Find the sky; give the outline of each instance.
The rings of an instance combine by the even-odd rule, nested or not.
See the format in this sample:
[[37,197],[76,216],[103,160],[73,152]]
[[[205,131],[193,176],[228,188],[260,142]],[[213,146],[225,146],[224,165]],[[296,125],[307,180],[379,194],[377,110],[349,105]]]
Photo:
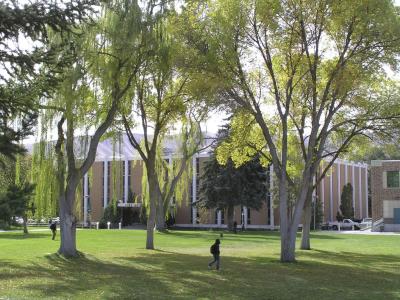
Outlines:
[[[214,112],[210,117],[208,121],[203,123],[203,130],[208,132],[211,133],[215,133],[218,131],[219,127],[226,123],[225,119],[227,118],[227,114],[221,111],[217,111],[219,112]],[[395,78],[400,80],[400,73],[395,73],[393,72],[389,69],[387,69],[388,74],[389,74]],[[30,143],[34,142],[36,138],[33,136],[29,138],[24,142]],[[400,0],[394,0],[395,5],[400,6]],[[55,132],[52,134],[55,138],[56,137]]]

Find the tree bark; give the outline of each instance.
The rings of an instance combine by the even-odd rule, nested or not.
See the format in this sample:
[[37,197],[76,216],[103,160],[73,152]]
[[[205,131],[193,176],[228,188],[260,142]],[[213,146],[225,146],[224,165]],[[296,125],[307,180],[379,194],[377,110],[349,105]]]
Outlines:
[[157,203],[156,214],[156,228],[159,232],[163,232],[166,231],[165,215],[164,204],[162,199],[159,194],[156,203]]
[[60,247],[58,253],[66,257],[74,257],[78,256],[78,252],[76,248],[76,218],[74,212],[75,193],[80,177],[76,174],[71,177],[68,183],[64,193],[63,192],[59,198],[60,206],[60,241],[61,239]]
[[281,229],[281,262],[287,263],[291,263],[296,261],[295,254],[296,230],[293,234],[293,230],[291,230],[288,226],[287,230],[283,231]]
[[227,208],[227,212],[228,230],[232,232],[234,231],[234,206],[228,206]]
[[284,185],[280,182],[279,190],[280,194],[281,232],[281,262],[295,262],[295,248],[298,226],[301,220],[303,214],[303,210],[308,196],[312,193],[312,186],[310,186],[312,181],[312,176],[315,172],[315,166],[312,165],[304,171],[299,193],[295,205],[293,213],[288,213],[287,207],[288,193],[287,185]]
[[28,215],[24,214],[23,219],[23,230],[24,234],[28,234],[27,223],[27,216]]
[[311,220],[312,212],[311,201],[307,200],[304,208],[303,215],[303,216],[302,239],[300,249],[305,250],[311,250],[310,241],[310,232]]
[[281,245],[280,262],[295,262],[295,240],[292,236],[290,232],[290,226],[289,222],[291,218],[288,212],[288,190],[286,182],[284,180],[280,180],[279,185],[279,192],[280,214],[280,227]]
[[308,192],[303,211],[303,218],[302,237],[300,249],[305,250],[311,250],[310,239],[310,231],[312,212],[312,193],[313,189],[314,188],[310,187]]
[[157,184],[157,182],[154,176],[155,176],[155,172],[151,170],[148,170],[148,174],[149,194],[149,213],[147,221],[147,230],[146,249],[154,249],[154,229],[156,221],[156,217],[157,201],[159,194]]

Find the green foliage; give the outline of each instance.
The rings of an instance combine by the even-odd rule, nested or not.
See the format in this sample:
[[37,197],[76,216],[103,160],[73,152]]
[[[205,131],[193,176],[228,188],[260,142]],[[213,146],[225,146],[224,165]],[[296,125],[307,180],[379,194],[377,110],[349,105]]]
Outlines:
[[15,161],[2,155],[0,155],[1,156],[0,160],[3,162],[3,166],[1,171],[0,174],[0,194],[6,192],[9,186],[15,183],[16,174]]
[[5,193],[0,194],[0,219],[6,226],[11,224],[11,218],[14,216],[26,217],[27,210],[29,209],[29,205],[34,189],[34,185],[26,183],[21,186],[18,186],[14,184],[10,185]]
[[352,183],[348,183],[344,186],[343,187],[341,197],[340,211],[343,218],[347,218],[349,219],[354,217],[353,198],[353,188],[351,184]]
[[121,220],[121,214],[120,210],[118,210],[116,206],[112,205],[109,205],[104,209],[103,214],[100,220],[99,225],[100,228],[107,228],[107,222],[111,222],[111,223],[113,226],[120,222]]
[[[56,44],[52,43],[50,38],[51,32],[61,32],[66,35],[72,32],[74,26],[88,19],[93,12],[92,7],[98,1],[71,1],[67,4],[49,3],[45,1],[36,1],[32,3],[27,3],[22,6],[16,2],[5,0],[0,5],[0,17],[2,26],[0,30],[1,42],[3,46],[0,56],[1,65],[0,74],[0,153],[14,160],[15,155],[24,153],[25,149],[18,144],[25,137],[31,134],[37,117],[37,110],[39,99],[52,93],[62,77],[61,74],[63,69],[72,62],[64,50],[69,44],[62,43]],[[20,40],[24,40],[35,45],[28,49]]]
[[56,159],[52,143],[42,142],[34,145],[33,150],[30,169],[29,173],[30,177],[30,182],[35,183],[35,191],[33,199],[35,210],[34,218],[37,219],[53,217],[58,215],[58,211],[59,183],[56,175],[57,173]]
[[363,161],[369,164],[371,160],[400,160],[400,146],[399,148],[400,140],[398,134],[395,135],[390,137],[385,136],[374,135],[370,137],[362,137],[358,138],[353,145],[349,148],[349,152],[344,154],[344,158],[356,161]]
[[199,192],[200,196],[200,205],[209,208],[225,209],[230,206],[242,205],[256,210],[260,209],[267,197],[266,169],[260,163],[259,159],[255,158],[236,169],[231,159],[227,161],[226,165],[220,165],[215,156],[211,156],[210,160],[206,162],[205,171],[201,178],[201,184]]
[[[315,230],[320,228],[321,223],[322,225],[324,215],[323,210],[322,203],[320,200],[316,200],[318,201],[312,202],[312,210],[311,225],[311,229]],[[315,227],[314,225],[315,223]]]

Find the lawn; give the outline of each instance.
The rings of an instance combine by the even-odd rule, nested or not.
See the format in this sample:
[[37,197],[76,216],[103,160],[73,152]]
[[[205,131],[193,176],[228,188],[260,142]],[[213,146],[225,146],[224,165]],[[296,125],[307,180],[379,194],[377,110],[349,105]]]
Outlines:
[[207,269],[207,263],[210,259],[209,248],[214,239],[219,237],[219,233],[204,231],[174,231],[155,235],[156,251],[145,250],[145,232],[141,230],[79,230],[77,236],[79,249],[85,255],[79,258],[67,260],[55,254],[59,245],[59,235],[56,241],[50,241],[50,231],[31,232],[27,237],[20,233],[0,233],[0,299],[210,299],[400,299],[400,236],[381,236],[341,235],[333,233],[314,233],[312,240],[313,251],[297,251],[298,262],[293,264],[281,264],[279,260],[279,233],[251,232],[235,234],[224,234],[221,245],[221,268],[219,272]]

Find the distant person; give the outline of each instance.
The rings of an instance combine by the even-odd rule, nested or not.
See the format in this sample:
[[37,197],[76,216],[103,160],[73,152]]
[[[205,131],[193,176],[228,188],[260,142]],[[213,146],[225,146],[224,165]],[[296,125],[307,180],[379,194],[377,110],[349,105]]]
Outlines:
[[55,221],[51,221],[50,219],[49,224],[49,228],[51,229],[52,233],[52,240],[55,240],[57,229],[57,225]]
[[233,228],[235,235],[237,232],[237,223],[235,220],[233,224]]
[[216,239],[215,243],[210,247],[210,251],[213,256],[213,261],[212,261],[208,264],[208,268],[211,269],[212,266],[215,262],[216,266],[216,270],[219,270],[220,266],[220,250],[219,246],[220,244],[220,240],[218,239]]

